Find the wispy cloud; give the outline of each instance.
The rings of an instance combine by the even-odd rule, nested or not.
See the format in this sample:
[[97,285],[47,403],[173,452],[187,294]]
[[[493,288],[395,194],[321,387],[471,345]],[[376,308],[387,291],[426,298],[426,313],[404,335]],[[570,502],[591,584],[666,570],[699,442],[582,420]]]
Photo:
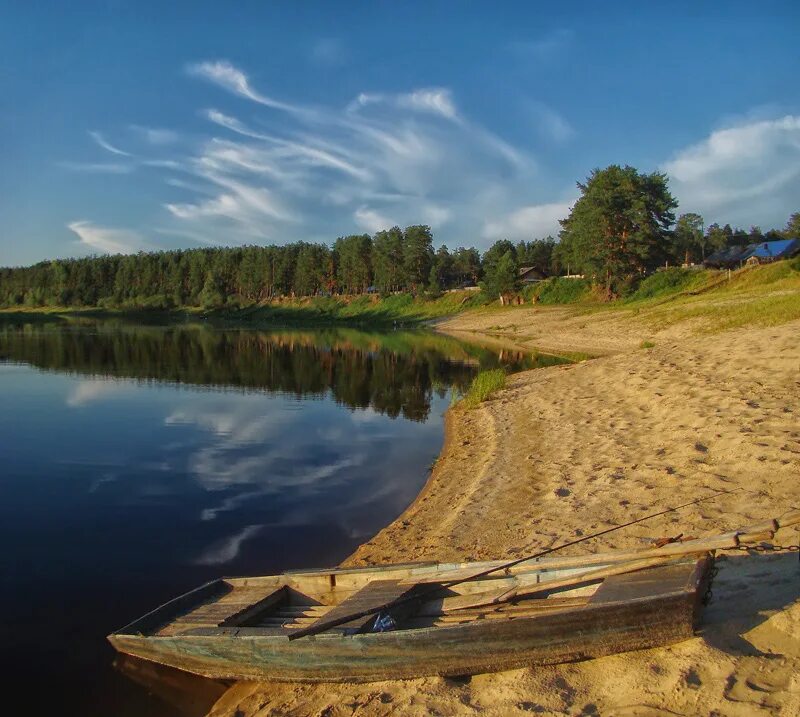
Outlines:
[[573,138],[575,134],[575,130],[565,117],[548,105],[542,102],[532,101],[529,106],[537,127],[543,138],[560,144],[564,143]]
[[140,234],[132,230],[112,228],[99,226],[90,221],[83,220],[69,223],[68,228],[78,236],[80,243],[95,251],[112,254],[123,253],[133,253],[148,246]]
[[396,225],[396,222],[387,216],[367,206],[361,206],[355,210],[354,217],[356,224],[365,231],[372,234],[376,232]]
[[189,74],[209,81],[235,94],[271,108],[292,112],[298,109],[289,104],[275,100],[253,89],[246,74],[224,59],[216,61],[206,61],[192,64],[187,67]]
[[435,114],[451,120],[459,120],[458,114],[450,89],[438,87],[440,88],[424,88],[408,93],[391,94],[379,93],[360,93],[348,106],[348,110],[353,112],[370,105],[381,104],[386,104],[397,107]]
[[663,167],[671,179],[671,187],[681,203],[681,211],[698,211],[709,221],[722,221],[772,224],[782,208],[788,214],[800,193],[800,116],[788,115],[780,118],[745,121],[715,131],[702,141],[678,151]]
[[507,238],[513,240],[529,240],[535,238],[540,238],[548,235],[557,236],[560,229],[559,220],[567,217],[574,201],[569,201],[521,207],[508,214],[486,222],[483,227],[483,236],[490,239]]
[[[449,87],[422,87],[403,92],[363,92],[350,103],[326,107],[290,103],[266,93],[243,71],[226,60],[198,62],[188,67],[188,72],[253,103],[245,117],[229,109],[205,109],[201,114],[209,122],[207,134],[185,137],[141,125],[127,125],[139,138],[141,147],[119,172],[143,168],[163,173],[165,196],[160,203],[168,217],[155,220],[159,235],[191,236],[206,244],[219,237],[229,244],[257,241],[285,242],[316,237],[329,238],[350,231],[376,231],[395,224],[428,223],[436,230],[445,225],[453,234],[471,233],[489,217],[505,217],[525,205],[523,198],[538,187],[548,191],[533,156],[464,115]],[[567,136],[567,123],[558,124],[553,113],[548,133]],[[85,236],[94,226],[78,222]],[[106,235],[104,244],[121,243]]]
[[129,157],[133,156],[129,152],[122,150],[108,142],[100,132],[96,131],[90,131],[89,134],[92,138],[100,147],[113,154],[121,156]]

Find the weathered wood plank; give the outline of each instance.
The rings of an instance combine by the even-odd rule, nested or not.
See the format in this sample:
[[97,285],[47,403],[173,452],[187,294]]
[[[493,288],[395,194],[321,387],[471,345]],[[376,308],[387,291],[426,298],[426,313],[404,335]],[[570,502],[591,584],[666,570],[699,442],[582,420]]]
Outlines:
[[[414,591],[416,587],[407,585],[398,580],[377,580],[371,582],[350,597],[334,607],[323,616],[314,621],[308,629],[316,629],[321,632],[336,627],[340,631],[352,632],[364,630],[375,621],[376,617],[374,613],[359,617],[360,612],[376,610],[386,604],[403,597]],[[355,616],[352,620],[342,623],[337,623],[340,619],[350,615]]]
[[278,605],[288,597],[286,587],[279,587],[272,590],[265,595],[261,592],[262,597],[255,602],[246,605],[234,612],[229,613],[219,624],[222,626],[232,626],[245,625],[252,620],[256,619],[258,615],[262,614],[266,611]]

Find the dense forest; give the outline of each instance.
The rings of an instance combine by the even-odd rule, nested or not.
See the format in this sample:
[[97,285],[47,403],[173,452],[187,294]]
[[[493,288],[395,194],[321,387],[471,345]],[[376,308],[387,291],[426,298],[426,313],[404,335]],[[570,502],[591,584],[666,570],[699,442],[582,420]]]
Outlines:
[[701,215],[685,214],[675,219],[676,201],[668,189],[667,177],[661,173],[640,174],[635,168],[614,166],[593,171],[585,183],[577,183],[581,194],[562,226],[558,241],[552,237],[519,242],[498,241],[482,254],[475,248],[434,249],[430,226],[395,227],[375,233],[340,237],[331,245],[301,242],[283,245],[195,249],[46,261],[30,267],[0,269],[0,307],[44,307],[156,308],[195,307],[213,308],[246,306],[285,296],[323,296],[405,292],[437,295],[444,290],[479,284],[490,298],[519,289],[519,267],[533,267],[546,277],[579,272],[604,289],[609,298],[623,294],[658,266],[702,262],[709,253],[725,247],[784,238],[800,238],[800,213],[793,214],[784,230],[740,229],[711,223],[707,228]]
[[[227,248],[210,248],[46,261],[27,268],[0,269],[0,306],[75,306],[166,308],[196,306],[209,308],[249,305],[278,297],[403,292],[418,294],[477,284],[495,254],[491,249],[483,258],[475,248],[459,248],[452,252],[444,245],[434,252],[432,232],[428,226],[411,226],[403,230],[396,227],[370,235],[354,235],[338,238],[332,246],[301,242],[279,246],[251,246]],[[553,270],[554,238],[510,245],[519,264],[539,267],[545,274]]]

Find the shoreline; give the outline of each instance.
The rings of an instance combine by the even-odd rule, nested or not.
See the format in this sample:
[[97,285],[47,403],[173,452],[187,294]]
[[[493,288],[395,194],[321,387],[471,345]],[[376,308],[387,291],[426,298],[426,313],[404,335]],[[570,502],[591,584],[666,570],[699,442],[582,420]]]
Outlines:
[[[574,311],[565,328],[563,309],[526,309],[517,311],[460,315],[436,324],[439,331],[481,330],[487,322],[506,321],[490,340],[512,336],[519,347],[530,351],[544,332],[551,332],[551,350],[575,338],[574,348],[607,348],[605,355],[588,362],[537,369],[510,376],[508,386],[474,410],[447,410],[442,452],[420,493],[402,514],[342,562],[347,565],[432,559],[453,560],[511,558],[723,488],[740,486],[743,491],[613,535],[607,542],[580,545],[580,552],[642,546],[647,539],[680,533],[698,535],[738,528],[799,505],[796,477],[800,466],[800,388],[797,343],[800,321],[764,328],[746,327],[712,335],[696,335],[692,323],[655,333],[624,316],[605,313],[595,318]],[[572,664],[476,676],[458,685],[440,678],[361,685],[312,686],[242,683],[232,687],[210,715],[317,714],[353,714],[338,705],[360,704],[359,714],[382,715],[401,709],[404,714],[525,714],[533,708],[544,714],[579,714],[584,704],[615,715],[708,713],[724,705],[726,715],[788,715],[800,712],[800,577],[794,554],[765,557],[725,556],[714,589],[716,601],[706,609],[702,634],[679,645]],[[645,337],[656,341],[654,348],[638,349]],[[778,537],[783,543],[797,543],[795,534]]]

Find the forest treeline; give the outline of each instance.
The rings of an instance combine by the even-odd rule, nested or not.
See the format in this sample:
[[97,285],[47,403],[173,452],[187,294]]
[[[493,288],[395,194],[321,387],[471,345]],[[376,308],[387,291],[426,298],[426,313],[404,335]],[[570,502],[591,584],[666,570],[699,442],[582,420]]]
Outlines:
[[0,306],[133,308],[220,307],[247,306],[284,296],[323,296],[405,292],[437,295],[443,290],[479,284],[490,299],[520,289],[519,268],[530,266],[546,277],[578,272],[604,290],[608,299],[625,293],[657,266],[699,262],[716,249],[774,239],[800,237],[800,213],[793,214],[784,230],[742,229],[705,223],[701,216],[690,212],[675,219],[676,200],[669,192],[666,174],[641,174],[635,168],[613,165],[593,172],[584,183],[577,183],[581,194],[562,226],[558,241],[552,237],[514,243],[502,239],[482,254],[475,248],[434,248],[430,226],[418,225],[338,238],[333,244],[299,242],[285,245],[207,248],[47,261],[29,267],[0,269]]
[[[167,308],[186,306],[215,307],[249,305],[277,297],[404,292],[416,294],[475,284],[483,277],[487,261],[493,259],[491,250],[482,258],[477,249],[461,247],[451,252],[445,245],[434,251],[431,227],[420,225],[403,228],[395,227],[371,236],[367,234],[340,237],[331,245],[301,242],[284,245],[207,248],[47,261],[30,267],[0,269],[0,306],[75,306]],[[553,258],[554,238],[514,244],[515,255],[522,263],[539,266],[544,272],[554,271]]]

